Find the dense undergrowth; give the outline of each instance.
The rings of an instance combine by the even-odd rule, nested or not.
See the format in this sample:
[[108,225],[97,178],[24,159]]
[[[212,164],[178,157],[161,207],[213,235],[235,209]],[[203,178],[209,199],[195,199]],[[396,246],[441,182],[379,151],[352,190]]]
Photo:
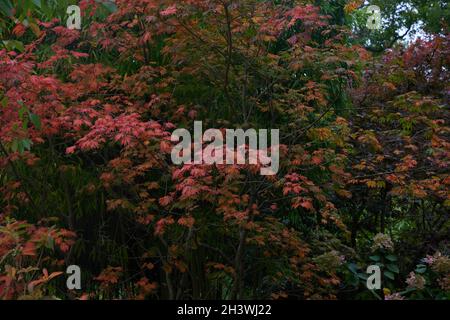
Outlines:
[[[82,30],[70,30],[65,27],[65,9],[72,1],[27,1],[22,8],[13,1],[2,1],[0,20],[0,299],[60,298],[65,299],[245,299],[249,298],[298,299],[449,299],[450,288],[449,232],[450,196],[449,158],[450,40],[448,32],[438,32],[428,39],[374,53],[367,49],[345,19],[358,7],[338,0],[335,7],[312,1],[204,0],[175,1],[155,0],[116,1],[116,5],[84,0],[79,3],[83,13]],[[173,165],[170,156],[172,131],[177,128],[192,128],[195,119],[210,128],[280,128],[280,170],[273,176],[261,176],[257,165]],[[73,263],[82,269],[82,290],[67,290],[65,268]],[[382,289],[367,290],[367,266],[381,265]]]

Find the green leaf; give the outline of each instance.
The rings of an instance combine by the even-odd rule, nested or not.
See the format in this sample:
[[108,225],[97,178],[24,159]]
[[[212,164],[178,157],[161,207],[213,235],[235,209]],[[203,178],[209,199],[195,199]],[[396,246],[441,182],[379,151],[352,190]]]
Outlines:
[[19,141],[16,139],[14,139],[11,145],[11,148],[12,152],[16,152],[18,150],[19,146]]
[[22,42],[20,41],[15,41],[14,44],[15,49],[20,50],[18,51],[23,52],[24,50],[24,46]]
[[18,152],[22,154],[25,150],[30,150],[33,143],[32,142],[30,139],[14,139],[11,145],[11,151],[14,152]]
[[19,117],[22,121],[23,118],[23,114],[25,113],[26,109],[27,108],[23,106],[18,110]]
[[386,258],[387,260],[392,261],[392,262],[397,261],[397,257],[393,255],[387,255]]
[[357,265],[354,263],[350,263],[348,264],[348,268],[352,273],[356,274],[358,269]]
[[8,0],[3,0],[1,1],[0,2],[0,12],[4,13],[7,16],[12,16],[13,7],[10,1]]
[[427,266],[422,264],[420,264],[416,266],[415,272],[418,273],[425,273],[427,270]]
[[358,273],[357,275],[360,279],[365,280],[369,279],[368,278],[368,275],[364,273]]
[[4,40],[2,41],[4,45],[7,49],[8,50],[14,50],[16,49],[21,52],[24,51],[24,46],[22,42],[21,41],[13,40]]
[[54,249],[54,239],[52,237],[48,237],[46,242],[45,247],[52,250]]
[[8,103],[8,99],[5,95],[1,101],[1,105],[4,107],[6,107]]
[[23,148],[23,149],[28,150],[32,149],[31,148],[32,142],[30,139],[25,139],[21,140],[21,141]]
[[398,274],[399,273],[399,269],[397,265],[391,264],[387,264],[387,267],[389,270]]
[[37,7],[41,8],[42,6],[41,0],[33,0],[33,2]]
[[395,275],[393,273],[389,271],[385,271],[384,274],[384,276],[392,280],[396,279],[395,278]]
[[41,121],[39,116],[33,113],[29,113],[29,118],[30,120],[33,124],[38,130],[41,130]]
[[102,2],[103,6],[112,13],[116,11],[117,11],[117,7],[115,3],[113,2],[109,2],[110,1],[106,2]]
[[24,119],[22,125],[22,127],[25,131],[28,127],[28,122],[29,120],[28,119]]
[[370,256],[369,259],[376,262],[379,261],[380,261],[380,256],[376,255],[372,256]]
[[23,153],[25,149],[24,146],[23,141],[21,140],[19,141],[18,142],[18,151],[21,155]]

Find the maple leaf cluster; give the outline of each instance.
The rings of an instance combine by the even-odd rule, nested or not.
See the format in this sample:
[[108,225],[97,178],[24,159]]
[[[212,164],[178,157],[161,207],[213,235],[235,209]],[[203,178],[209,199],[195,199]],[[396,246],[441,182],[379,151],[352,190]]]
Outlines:
[[[24,50],[0,50],[0,298],[18,298],[26,287],[29,295],[38,298],[60,277],[63,264],[79,264],[94,292],[68,292],[66,298],[103,298],[224,299],[269,298],[335,299],[347,297],[343,287],[354,286],[354,291],[365,293],[352,279],[355,262],[366,263],[371,245],[370,235],[392,233],[406,269],[412,257],[423,256],[448,244],[450,131],[449,122],[449,74],[450,40],[448,35],[437,35],[430,41],[421,40],[406,48],[395,48],[376,58],[351,40],[351,31],[332,22],[332,18],[319,7],[300,2],[191,0],[180,2],[161,0],[116,0],[117,10],[101,18],[102,8],[96,1],[81,1],[87,23],[82,30],[68,30],[58,20],[38,21],[39,33],[30,39],[28,30],[19,24],[12,31],[13,36],[24,41]],[[260,176],[259,164],[175,165],[171,162],[171,133],[178,128],[192,128],[194,120],[201,120],[206,128],[276,128],[280,130],[280,170],[274,176]],[[432,279],[446,284],[446,269],[434,273]],[[354,0],[344,8],[351,13],[359,4]],[[419,252],[411,236],[426,244]]]

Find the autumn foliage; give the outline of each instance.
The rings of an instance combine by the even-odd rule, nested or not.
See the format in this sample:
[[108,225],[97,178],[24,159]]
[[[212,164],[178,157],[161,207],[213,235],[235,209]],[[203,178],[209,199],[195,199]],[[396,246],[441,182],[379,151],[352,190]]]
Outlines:
[[[117,8],[108,12],[99,2],[84,0],[79,3],[83,13],[83,30],[68,30],[62,20],[28,14],[29,26],[7,20],[7,27],[2,34],[9,46],[0,47],[0,299],[56,297],[67,299],[239,299],[251,298],[290,299],[394,299],[449,298],[450,280],[449,236],[450,192],[450,115],[450,39],[448,33],[390,49],[379,55],[372,54],[356,41],[349,27],[338,23],[333,16],[308,1],[142,0],[115,0]],[[258,165],[174,165],[171,161],[171,133],[177,128],[192,128],[194,120],[201,120],[207,128],[280,128],[280,170],[273,176],[260,176]],[[383,288],[374,293],[365,288],[368,264],[383,264]],[[83,290],[66,290],[64,273],[67,265],[78,264],[82,271]]]

